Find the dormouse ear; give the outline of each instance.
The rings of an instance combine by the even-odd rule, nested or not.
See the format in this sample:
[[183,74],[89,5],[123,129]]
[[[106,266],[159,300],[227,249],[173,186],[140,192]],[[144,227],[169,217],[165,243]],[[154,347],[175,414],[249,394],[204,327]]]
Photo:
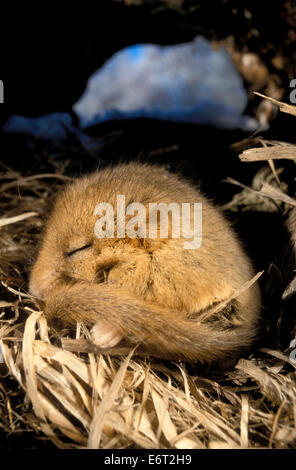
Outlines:
[[96,274],[95,276],[96,282],[106,282],[108,278],[109,273],[113,267],[114,267],[120,263],[120,258],[116,255],[109,255],[105,256],[101,256],[96,263],[95,270],[96,270]]

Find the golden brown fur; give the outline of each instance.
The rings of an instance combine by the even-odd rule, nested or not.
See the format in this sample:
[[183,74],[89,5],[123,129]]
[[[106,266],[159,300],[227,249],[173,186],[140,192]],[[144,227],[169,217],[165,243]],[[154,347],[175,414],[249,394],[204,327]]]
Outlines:
[[[31,274],[30,291],[45,300],[45,313],[49,319],[60,319],[63,323],[74,324],[79,320],[94,325],[92,332],[94,341],[102,347],[114,346],[123,336],[131,343],[140,343],[149,351],[167,358],[183,358],[194,361],[209,363],[237,356],[243,350],[249,347],[256,335],[260,304],[259,288],[255,285],[243,293],[212,321],[199,322],[199,316],[216,303],[230,297],[233,291],[252,278],[254,273],[250,263],[232,229],[218,209],[187,182],[159,167],[130,163],[107,169],[78,179],[67,187],[59,196],[47,224],[39,253]],[[184,249],[184,239],[96,238],[94,234],[94,226],[98,216],[93,215],[95,206],[100,202],[110,202],[115,208],[117,194],[126,194],[126,203],[141,202],[146,206],[150,202],[202,203],[203,211],[202,247],[192,250]]]

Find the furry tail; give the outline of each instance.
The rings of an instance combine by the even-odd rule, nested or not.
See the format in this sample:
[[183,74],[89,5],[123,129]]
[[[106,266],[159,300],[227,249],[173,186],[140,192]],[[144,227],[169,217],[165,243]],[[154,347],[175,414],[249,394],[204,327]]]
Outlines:
[[196,320],[185,319],[185,314],[180,312],[170,312],[154,304],[132,297],[125,292],[106,284],[80,284],[66,285],[63,289],[55,291],[46,299],[45,314],[49,320],[60,321],[64,324],[75,325],[77,321],[91,324],[102,319],[119,328],[130,343],[140,343],[151,355],[156,354],[166,359],[184,359],[195,362],[208,363],[234,358],[251,344],[256,334],[256,327],[249,324],[244,327],[240,326],[222,330],[212,325],[201,323]]

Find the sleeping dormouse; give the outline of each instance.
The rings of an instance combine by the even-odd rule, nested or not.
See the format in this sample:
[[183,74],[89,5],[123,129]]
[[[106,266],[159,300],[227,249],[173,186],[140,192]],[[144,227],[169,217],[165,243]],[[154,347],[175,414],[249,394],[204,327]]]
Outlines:
[[[38,255],[30,276],[30,293],[44,301],[44,312],[49,321],[72,325],[82,321],[91,326],[92,341],[103,349],[113,347],[124,338],[131,345],[140,343],[147,352],[168,359],[179,359],[208,364],[236,358],[250,347],[257,334],[260,305],[259,287],[255,284],[231,299],[232,294],[255,276],[253,268],[235,233],[219,209],[187,181],[161,167],[137,163],[127,163],[104,169],[71,182],[58,196],[46,225]],[[222,301],[223,309],[216,308]]]

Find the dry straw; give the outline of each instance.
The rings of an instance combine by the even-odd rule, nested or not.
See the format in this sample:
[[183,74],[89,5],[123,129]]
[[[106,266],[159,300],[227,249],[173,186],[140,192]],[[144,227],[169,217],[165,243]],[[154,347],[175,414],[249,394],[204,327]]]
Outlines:
[[[26,439],[30,436],[32,445],[38,448],[40,439],[51,440],[58,448],[147,448],[151,449],[240,448],[283,448],[296,447],[296,378],[293,365],[289,360],[289,351],[264,349],[249,357],[243,358],[228,372],[207,374],[182,362],[168,363],[155,358],[143,357],[135,350],[120,350],[114,355],[103,354],[89,346],[89,333],[84,325],[77,325],[76,339],[70,338],[67,331],[58,332],[49,329],[42,312],[37,309],[27,290],[28,262],[38,241],[43,217],[47,212],[54,195],[65,178],[60,173],[25,177],[3,166],[0,205],[3,216],[0,220],[1,243],[0,252],[0,343],[4,361],[0,366],[0,429],[6,436]],[[266,185],[261,196],[289,203],[283,192],[275,194]]]

